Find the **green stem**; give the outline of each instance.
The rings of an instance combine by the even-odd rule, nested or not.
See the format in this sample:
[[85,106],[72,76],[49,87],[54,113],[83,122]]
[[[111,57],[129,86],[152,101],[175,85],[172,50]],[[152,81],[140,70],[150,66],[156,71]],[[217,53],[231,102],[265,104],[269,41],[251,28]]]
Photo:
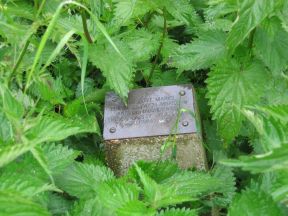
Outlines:
[[89,43],[93,43],[93,41],[89,33],[87,25],[87,20],[86,15],[84,10],[81,10],[81,15],[82,21],[84,32],[86,38]]
[[13,68],[13,69],[8,78],[8,84],[11,81],[13,76],[17,70],[27,50],[30,43],[30,39],[29,41],[30,37],[26,42],[18,58],[14,67]]
[[248,44],[248,48],[251,56],[253,45],[254,37],[256,29],[255,27],[250,33],[249,37],[248,41],[249,39]]
[[34,6],[37,11],[38,7],[39,3],[38,5],[38,0],[34,0]]
[[166,36],[167,30],[167,22],[165,12],[165,7],[163,10],[163,16],[164,22],[163,26],[162,39],[155,58],[151,69],[149,75],[148,79],[146,81],[146,86],[148,86],[152,77],[153,77],[154,72],[158,61],[160,57],[162,48],[163,48],[164,40]]
[[41,3],[41,4],[37,12],[36,16],[37,18],[40,14],[46,2],[46,0],[43,0]]

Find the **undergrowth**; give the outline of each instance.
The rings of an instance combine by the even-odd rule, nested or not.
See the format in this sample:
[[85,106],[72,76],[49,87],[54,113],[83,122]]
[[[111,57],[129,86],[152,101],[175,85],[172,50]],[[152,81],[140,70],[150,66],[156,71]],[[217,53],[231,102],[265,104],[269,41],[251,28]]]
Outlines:
[[[72,1],[50,0],[0,0],[0,7],[0,163],[0,215],[72,215],[76,216],[141,215],[181,216],[190,215],[254,215],[287,215],[288,195],[288,81],[287,77],[288,49],[288,3],[284,0],[190,0],[84,0]],[[114,91],[126,102],[129,89],[144,87],[183,84],[191,83],[195,86],[202,122],[204,142],[208,158],[209,167],[208,171],[180,170],[173,161],[151,162],[140,161],[131,167],[125,176],[115,177],[113,173],[105,164],[101,132],[103,119],[103,99],[107,91]]]

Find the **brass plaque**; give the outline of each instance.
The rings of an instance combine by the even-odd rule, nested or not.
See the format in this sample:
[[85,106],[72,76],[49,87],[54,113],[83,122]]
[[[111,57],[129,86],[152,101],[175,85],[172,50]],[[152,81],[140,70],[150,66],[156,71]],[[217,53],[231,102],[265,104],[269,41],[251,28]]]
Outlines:
[[[116,94],[112,92],[106,93],[104,115],[104,130],[103,135],[105,140],[122,139],[126,138],[141,137],[175,134],[183,134],[196,132],[196,122],[193,116],[194,110],[194,100],[191,85],[179,85],[175,86],[156,87],[131,90],[128,96],[128,105],[126,106]],[[184,108],[187,112],[182,112]]]

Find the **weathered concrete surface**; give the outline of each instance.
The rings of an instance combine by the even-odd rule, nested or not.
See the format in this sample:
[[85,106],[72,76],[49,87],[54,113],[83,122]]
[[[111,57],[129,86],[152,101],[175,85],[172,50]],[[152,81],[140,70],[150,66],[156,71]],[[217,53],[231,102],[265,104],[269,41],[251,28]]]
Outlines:
[[[160,151],[161,147],[164,143],[168,136],[159,136],[155,137],[147,137],[127,139],[115,140],[110,140],[105,142],[106,158],[108,164],[110,168],[114,171],[116,175],[123,175],[134,162],[140,160],[149,160],[147,161],[163,160],[171,157],[171,148],[166,151],[164,155],[160,159]],[[202,143],[201,137],[197,133],[188,134],[176,135],[176,144],[177,148],[176,155],[176,160],[180,168],[186,168],[195,167],[196,169],[203,170],[207,168],[205,152]]]

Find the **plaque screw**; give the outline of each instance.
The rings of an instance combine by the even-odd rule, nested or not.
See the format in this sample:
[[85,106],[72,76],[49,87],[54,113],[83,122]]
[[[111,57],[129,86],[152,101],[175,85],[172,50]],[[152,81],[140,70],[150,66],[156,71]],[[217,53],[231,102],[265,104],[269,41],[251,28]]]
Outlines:
[[115,133],[116,132],[116,128],[115,127],[111,127],[109,130],[110,133]]
[[189,122],[187,121],[183,121],[182,124],[182,126],[187,127],[189,124]]
[[183,90],[181,90],[179,93],[180,96],[183,96],[187,93]]

